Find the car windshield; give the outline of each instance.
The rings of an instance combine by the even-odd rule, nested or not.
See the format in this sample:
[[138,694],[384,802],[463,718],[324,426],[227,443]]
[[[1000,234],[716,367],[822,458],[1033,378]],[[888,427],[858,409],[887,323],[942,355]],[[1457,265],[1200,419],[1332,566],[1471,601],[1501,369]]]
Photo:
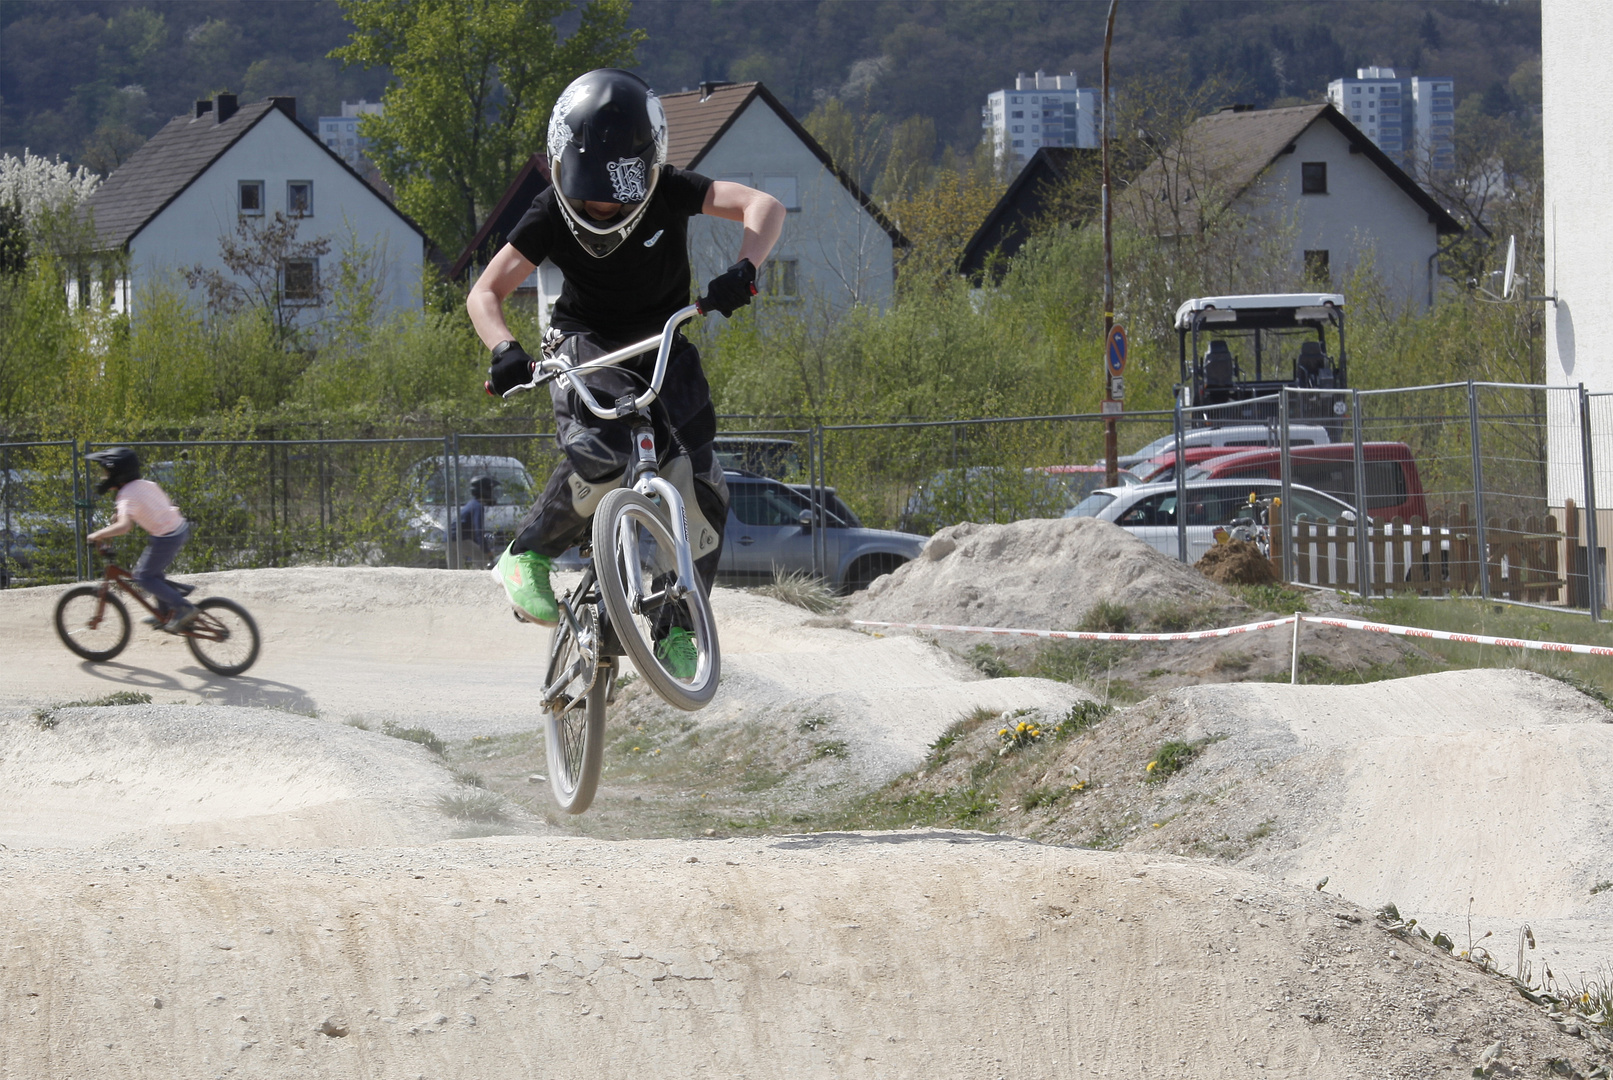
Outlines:
[[1117,496],[1107,491],[1099,490],[1092,493],[1071,509],[1065,513],[1064,517],[1096,517],[1111,503],[1115,500]]
[[[488,461],[461,457],[459,464],[458,486],[460,502],[470,500],[470,481],[474,476],[485,475],[492,477],[497,483],[495,505],[528,505],[533,501],[532,480],[524,466],[512,459]],[[431,505],[443,505],[447,498],[446,486],[442,458],[422,464],[424,501]]]

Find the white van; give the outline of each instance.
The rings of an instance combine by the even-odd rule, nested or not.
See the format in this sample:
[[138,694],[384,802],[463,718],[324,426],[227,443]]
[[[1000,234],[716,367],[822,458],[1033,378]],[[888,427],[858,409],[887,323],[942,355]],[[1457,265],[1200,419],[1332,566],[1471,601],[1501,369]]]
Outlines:
[[[1276,426],[1258,425],[1237,425],[1194,429],[1183,433],[1183,449],[1212,447],[1217,448],[1240,449],[1252,447],[1274,447],[1280,445],[1280,434]],[[1155,440],[1133,454],[1121,455],[1118,459],[1120,467],[1130,467],[1149,460],[1161,454],[1174,452],[1177,437],[1172,433]],[[1291,424],[1289,430],[1290,446],[1299,446],[1330,444],[1332,440],[1327,429],[1321,425]]]

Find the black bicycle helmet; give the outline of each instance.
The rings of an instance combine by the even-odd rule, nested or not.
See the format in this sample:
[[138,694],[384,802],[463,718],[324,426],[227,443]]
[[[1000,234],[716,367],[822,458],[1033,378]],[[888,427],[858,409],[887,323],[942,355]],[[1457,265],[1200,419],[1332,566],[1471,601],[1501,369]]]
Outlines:
[[[617,69],[597,69],[579,77],[562,92],[551,115],[548,133],[550,169],[562,213],[573,235],[590,254],[602,258],[616,249],[636,227],[655,190],[668,151],[667,120],[661,102],[645,82],[632,73]],[[584,202],[620,203],[623,210],[608,221],[597,221],[584,210]]]
[[119,447],[87,454],[85,459],[103,468],[105,474],[104,478],[96,487],[97,493],[104,494],[141,477],[141,464],[138,456],[132,449]]
[[490,504],[495,501],[499,482],[491,476],[484,474],[479,474],[471,478],[469,486],[472,497],[485,504]]

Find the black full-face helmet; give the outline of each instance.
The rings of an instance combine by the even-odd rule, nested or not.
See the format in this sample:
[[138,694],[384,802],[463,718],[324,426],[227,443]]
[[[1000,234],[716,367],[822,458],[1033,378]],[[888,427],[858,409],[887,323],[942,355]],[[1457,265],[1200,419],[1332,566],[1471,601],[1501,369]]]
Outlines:
[[498,485],[498,481],[490,475],[480,474],[472,477],[469,483],[470,490],[472,497],[484,504],[493,504],[496,500]]
[[119,447],[97,452],[86,455],[86,460],[95,463],[104,470],[104,478],[96,487],[97,493],[104,494],[141,477],[141,469],[139,457],[132,449]]
[[[548,138],[551,174],[567,225],[584,249],[601,258],[615,250],[635,228],[653,194],[667,156],[667,126],[663,105],[645,82],[636,75],[617,69],[596,69],[576,79],[560,95],[550,119]],[[619,203],[623,209],[608,221],[597,221],[584,210],[584,202]]]

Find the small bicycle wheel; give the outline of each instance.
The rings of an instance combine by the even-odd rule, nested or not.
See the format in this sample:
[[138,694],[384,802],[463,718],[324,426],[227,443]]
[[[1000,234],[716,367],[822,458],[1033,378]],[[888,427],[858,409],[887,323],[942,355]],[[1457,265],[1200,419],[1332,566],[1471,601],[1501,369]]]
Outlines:
[[81,584],[68,589],[59,600],[54,613],[54,624],[61,641],[76,655],[92,661],[106,661],[119,654],[127,645],[130,635],[130,619],[123,601],[108,587],[103,599],[101,584]]
[[233,601],[218,596],[199,601],[197,618],[184,633],[189,649],[198,661],[215,673],[227,676],[237,675],[250,668],[257,658],[260,646],[259,632],[254,620],[245,609]]
[[554,630],[545,685],[557,698],[544,711],[546,755],[551,792],[559,808],[568,814],[580,814],[590,806],[596,791],[602,765],[606,703],[610,685],[611,665],[598,663],[596,634],[590,608],[584,605],[578,608],[579,627],[585,634],[594,633],[593,650],[578,641],[571,625],[563,620]]
[[[679,581],[675,540],[657,505],[634,489],[620,488],[607,493],[596,512],[593,528],[594,563],[607,616],[626,654],[656,693],[671,705],[691,712],[710,702],[719,684],[720,662],[717,634],[700,581]],[[661,644],[676,627],[686,632],[694,650],[693,670],[676,671]]]

